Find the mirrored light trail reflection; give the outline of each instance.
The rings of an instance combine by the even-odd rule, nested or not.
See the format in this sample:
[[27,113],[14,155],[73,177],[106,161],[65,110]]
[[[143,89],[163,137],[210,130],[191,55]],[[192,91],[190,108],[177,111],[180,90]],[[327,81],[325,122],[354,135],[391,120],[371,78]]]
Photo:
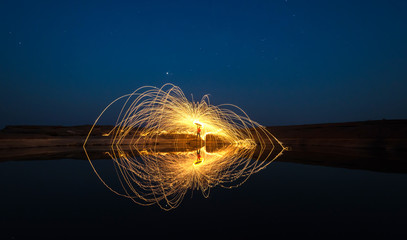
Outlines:
[[[104,185],[117,194],[130,199],[141,205],[151,205],[156,204],[163,209],[168,210],[178,207],[188,191],[201,191],[204,197],[209,197],[210,189],[217,186],[228,188],[238,187],[242,184],[253,174],[263,169],[283,153],[285,149],[282,143],[261,125],[253,121],[238,107],[231,105],[214,106],[210,104],[208,96],[204,96],[200,102],[191,102],[186,99],[180,88],[169,83],[160,88],[150,87],[143,87],[130,94],[121,97],[112,102],[101,114],[95,122],[86,139],[83,147],[93,169]],[[124,98],[125,102],[114,126],[111,131],[102,135],[109,138],[110,151],[107,153],[113,161],[122,189],[113,189],[101,176],[94,165],[86,149],[93,139],[92,130],[101,117],[112,104]]]

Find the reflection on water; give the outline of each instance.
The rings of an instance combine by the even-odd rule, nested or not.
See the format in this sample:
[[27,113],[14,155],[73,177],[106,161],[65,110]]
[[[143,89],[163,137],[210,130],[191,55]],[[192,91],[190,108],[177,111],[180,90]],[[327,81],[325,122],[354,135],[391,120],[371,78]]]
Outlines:
[[[378,155],[359,152],[353,157],[343,155],[344,153],[355,154],[350,151],[341,151],[333,150],[328,153],[327,149],[313,149],[313,155],[293,146],[293,151],[286,152],[266,168],[251,176],[249,180],[238,188],[228,191],[219,187],[211,188],[210,198],[206,199],[200,196],[200,190],[191,198],[187,192],[181,206],[174,211],[166,212],[157,207],[143,207],[128,200],[117,196],[106,189],[94,175],[87,161],[70,159],[86,159],[82,148],[70,148],[56,149],[42,148],[19,150],[20,154],[18,158],[9,158],[8,160],[25,159],[25,161],[5,161],[0,164],[0,231],[0,239],[42,238],[46,236],[56,236],[62,239],[69,237],[73,239],[115,239],[119,237],[134,238],[135,234],[145,237],[157,236],[166,238],[170,234],[182,236],[195,236],[198,229],[201,236],[209,238],[215,236],[228,238],[263,237],[271,233],[278,238],[294,238],[331,239],[333,233],[340,233],[337,238],[377,238],[406,239],[405,229],[407,210],[405,203],[407,199],[407,174],[404,153],[396,156],[380,155],[381,162],[372,160],[372,155]],[[147,148],[139,153],[133,148],[121,148],[122,152],[142,163],[143,159],[139,154],[148,157],[176,154],[175,148],[159,145],[151,149]],[[120,181],[112,182],[118,179],[110,160],[92,160],[99,173],[116,189],[121,189]],[[107,153],[118,152],[105,146],[93,146],[88,148],[88,154],[94,159],[110,158]],[[197,161],[197,153],[195,148],[177,149],[183,155],[191,155],[190,165]],[[349,166],[353,168],[377,170],[387,168],[392,171],[397,168],[401,174],[344,169]],[[272,160],[279,151],[275,149],[274,153],[266,160],[258,158],[259,152],[255,149],[251,163]],[[226,146],[216,146],[216,148],[205,148],[208,153],[221,153]],[[269,149],[265,148],[263,156],[266,157]],[[207,153],[201,151],[202,156]]]
[[[332,148],[322,147],[318,147],[308,148],[293,146],[290,151],[284,151],[284,155],[275,160],[279,162],[289,162],[293,163],[338,168],[355,169],[391,173],[407,173],[407,152],[384,151],[365,149]],[[9,149],[6,151],[0,151],[0,162],[17,161],[50,160],[68,159],[87,160],[87,159],[82,147],[63,147],[43,147],[39,148]],[[92,160],[106,160],[111,159],[107,153],[111,150],[108,146],[88,146],[87,153],[91,156]],[[168,148],[164,148],[165,151],[174,152]],[[133,152],[136,157],[137,152]],[[254,155],[256,157],[256,150]]]
[[256,148],[243,145],[211,143],[195,149],[185,149],[175,148],[171,149],[149,148],[142,148],[136,145],[132,146],[113,145],[107,154],[114,162],[119,180],[123,189],[121,190],[111,188],[109,183],[105,181],[94,165],[90,161],[94,170],[103,183],[111,190],[117,194],[129,198],[140,205],[148,205],[157,204],[162,208],[166,210],[178,207],[189,189],[201,191],[204,197],[209,197],[210,189],[216,186],[227,188],[237,187],[244,183],[251,175],[261,170],[282,154],[283,148],[277,150],[261,145]]

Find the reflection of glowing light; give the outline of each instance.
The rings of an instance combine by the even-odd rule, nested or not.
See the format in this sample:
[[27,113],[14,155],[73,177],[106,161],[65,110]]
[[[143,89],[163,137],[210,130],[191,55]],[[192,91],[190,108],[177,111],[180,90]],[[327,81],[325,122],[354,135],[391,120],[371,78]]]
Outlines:
[[193,163],[195,166],[201,164],[202,163],[204,159],[201,157],[197,157],[197,160]]
[[[84,144],[85,152],[93,169],[97,175],[108,188],[119,195],[127,197],[140,204],[145,205],[157,204],[164,209],[171,209],[178,206],[189,189],[201,191],[205,197],[209,196],[210,187],[218,186],[229,188],[241,185],[252,174],[258,172],[279,156],[281,152],[272,157],[271,153],[275,148],[274,142],[283,149],[282,143],[262,126],[250,119],[243,110],[233,105],[212,106],[207,95],[198,103],[188,101],[180,88],[168,83],[160,88],[150,87],[143,87],[130,94],[120,97],[107,106],[94,123]],[[85,148],[94,127],[107,109],[120,99],[126,99],[115,125],[108,135],[111,136],[111,150],[109,154],[115,164],[124,193],[120,193],[112,188],[104,181],[96,170]],[[163,144],[168,144],[176,151],[170,152],[159,152]]]

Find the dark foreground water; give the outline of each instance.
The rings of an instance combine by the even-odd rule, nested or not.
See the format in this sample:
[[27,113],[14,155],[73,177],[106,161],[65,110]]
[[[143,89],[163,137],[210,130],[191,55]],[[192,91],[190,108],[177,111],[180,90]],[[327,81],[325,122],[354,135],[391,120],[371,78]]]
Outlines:
[[[147,237],[172,237],[192,239],[198,238],[239,237],[253,236],[270,238],[279,237],[311,237],[319,239],[346,238],[360,238],[367,239],[371,237],[387,239],[407,237],[407,174],[393,173],[385,173],[282,162],[273,162],[264,170],[254,175],[241,187],[233,189],[214,188],[207,200],[198,191],[186,196],[181,206],[168,212],[161,210],[158,206],[143,207],[116,195],[105,188],[92,171],[88,162],[83,160],[59,160],[12,161],[0,163],[0,239],[44,238],[97,239],[127,236],[131,239],[139,239]],[[110,161],[102,160],[96,164],[102,167],[111,167]]]

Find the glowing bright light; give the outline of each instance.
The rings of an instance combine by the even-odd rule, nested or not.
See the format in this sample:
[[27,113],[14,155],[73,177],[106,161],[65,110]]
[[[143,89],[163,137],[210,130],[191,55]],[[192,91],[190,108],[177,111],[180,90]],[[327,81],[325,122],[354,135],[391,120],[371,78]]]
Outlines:
[[[236,106],[228,104],[216,106],[210,104],[209,98],[206,94],[200,102],[192,102],[188,100],[180,88],[171,84],[165,84],[162,88],[150,87],[141,87],[131,94],[122,96],[109,104],[96,120],[85,141],[84,146],[85,152],[94,171],[101,180],[109,189],[118,194],[130,198],[135,202],[144,205],[158,204],[162,208],[167,210],[177,207],[181,202],[188,190],[201,190],[202,194],[207,198],[212,187],[219,186],[229,188],[241,185],[250,175],[259,171],[265,167],[282,153],[284,146],[266,128],[251,120],[244,111]],[[108,108],[120,99],[126,100],[118,117],[115,126],[108,134],[111,138],[111,150],[109,154],[115,164],[118,175],[124,191],[121,193],[111,188],[101,177],[96,170],[86,150],[86,145],[94,127]],[[160,152],[161,147],[166,144],[176,151],[170,152]],[[272,158],[272,151],[276,148],[275,143],[281,147],[281,151]]]
[[197,120],[196,119],[193,123],[198,126],[201,127],[203,127],[203,123],[202,123]]

